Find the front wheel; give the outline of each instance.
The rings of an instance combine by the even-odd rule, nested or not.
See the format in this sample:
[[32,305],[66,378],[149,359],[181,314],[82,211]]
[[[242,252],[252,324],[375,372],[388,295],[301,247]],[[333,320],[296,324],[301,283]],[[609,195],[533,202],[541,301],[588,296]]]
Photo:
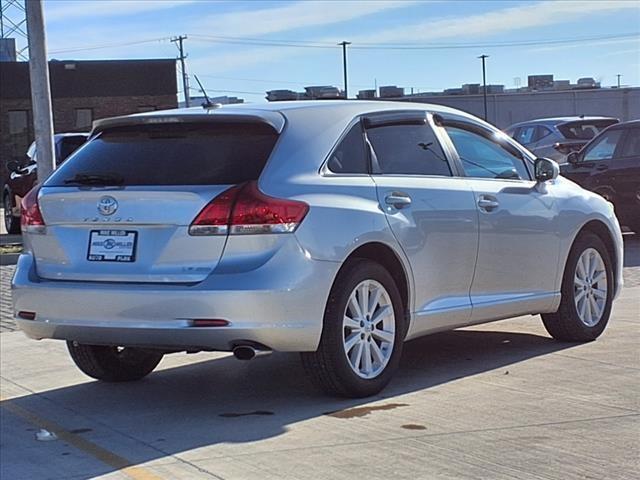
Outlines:
[[595,340],[604,330],[608,322],[611,310],[614,288],[614,284],[612,263],[608,252],[603,242],[596,234],[586,233],[576,240],[568,259],[564,274],[561,291],[561,302],[558,312],[542,315],[544,326],[551,336],[559,340],[577,342],[583,342]]
[[386,386],[399,364],[405,332],[404,309],[398,289],[388,271],[380,265],[369,260],[359,259],[347,263],[340,272],[331,290],[325,311],[323,329],[319,346],[316,352],[302,354],[303,366],[314,383],[330,394],[358,398],[376,394]]
[[101,346],[81,344],[69,340],[66,345],[73,360],[80,370],[90,377],[107,382],[119,382],[139,380],[152,372],[162,359],[163,353],[156,351],[130,347]]

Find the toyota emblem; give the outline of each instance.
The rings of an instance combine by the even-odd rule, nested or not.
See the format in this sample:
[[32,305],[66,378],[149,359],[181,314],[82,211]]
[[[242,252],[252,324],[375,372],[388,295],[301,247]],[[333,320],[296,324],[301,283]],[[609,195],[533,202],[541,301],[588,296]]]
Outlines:
[[114,197],[110,196],[104,196],[100,198],[100,199],[97,205],[98,212],[103,215],[108,216],[106,215],[111,215],[115,213],[118,207],[118,203]]

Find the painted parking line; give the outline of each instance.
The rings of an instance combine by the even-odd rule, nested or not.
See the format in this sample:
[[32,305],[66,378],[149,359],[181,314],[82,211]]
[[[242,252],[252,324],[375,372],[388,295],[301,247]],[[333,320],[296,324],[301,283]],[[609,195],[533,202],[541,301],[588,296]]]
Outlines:
[[30,411],[13,403],[9,400],[0,399],[0,406],[8,411],[34,425],[35,427],[42,428],[54,433],[60,439],[86,453],[117,471],[126,475],[135,480],[162,480],[162,478],[146,469],[134,466],[132,462],[75,434],[68,431],[61,426],[54,422],[41,417]]

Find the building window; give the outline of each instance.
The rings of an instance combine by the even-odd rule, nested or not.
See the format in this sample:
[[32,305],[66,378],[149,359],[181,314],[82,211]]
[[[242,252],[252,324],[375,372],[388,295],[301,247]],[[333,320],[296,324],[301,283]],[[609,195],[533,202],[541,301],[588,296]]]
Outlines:
[[14,111],[8,111],[9,119],[9,134],[13,135],[28,134],[28,111],[24,110],[18,110]]
[[75,128],[84,128],[91,127],[93,119],[93,114],[92,109],[80,108],[75,110]]

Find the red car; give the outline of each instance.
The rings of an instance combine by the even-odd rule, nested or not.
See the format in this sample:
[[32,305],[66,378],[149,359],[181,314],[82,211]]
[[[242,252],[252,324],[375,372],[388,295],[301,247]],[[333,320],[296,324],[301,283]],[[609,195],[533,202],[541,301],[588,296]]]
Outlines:
[[[37,180],[36,150],[34,141],[27,151],[25,161],[21,163],[14,161],[8,162],[7,167],[10,172],[10,177],[3,189],[2,196],[5,227],[8,233],[20,233],[20,201],[35,184]],[[56,165],[60,164],[87,140],[89,133],[61,133],[54,135],[54,141],[56,161]]]

